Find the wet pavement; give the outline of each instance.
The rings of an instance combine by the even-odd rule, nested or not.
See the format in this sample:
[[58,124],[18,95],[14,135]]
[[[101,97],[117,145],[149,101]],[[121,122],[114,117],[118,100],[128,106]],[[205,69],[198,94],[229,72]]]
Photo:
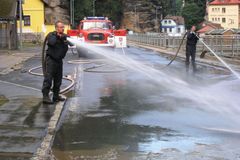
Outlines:
[[[173,77],[186,83],[189,85],[178,86],[179,84],[158,83],[137,72],[102,59],[93,60],[77,63],[67,63],[71,60],[79,60],[78,55],[70,52],[65,59],[64,70],[64,75],[70,75],[76,79],[76,86],[67,94],[68,98],[66,103],[52,149],[57,160],[79,160],[83,159],[90,160],[94,159],[105,160],[144,160],[199,159],[222,159],[240,159],[240,142],[239,137],[240,131],[238,117],[240,111],[238,107],[240,103],[239,96],[240,83],[227,71],[221,68],[216,68],[206,65],[198,65],[198,72],[193,74],[191,69],[187,73],[184,64],[181,60],[175,62],[168,68],[162,71],[168,75],[169,81]],[[23,85],[23,87],[8,83],[0,82],[0,159],[29,159],[36,151],[46,133],[46,128],[54,110],[54,105],[42,105],[40,90],[43,78],[30,75],[26,72],[31,68],[40,65],[40,56],[35,56],[24,63],[23,68],[0,77],[0,80]],[[139,48],[130,47],[126,49],[127,56],[158,70],[162,70],[163,66],[169,62],[168,58],[164,57],[153,51]],[[190,89],[196,89],[196,93],[185,93]],[[68,86],[67,82],[63,81],[63,87]],[[179,95],[178,87],[183,94],[184,96]]]
[[[62,120],[54,142],[53,152],[57,159],[62,160],[82,159],[90,160],[95,159],[104,160],[108,159],[117,160],[154,160],[162,159],[166,160],[175,159],[217,159],[240,159],[240,142],[239,137],[240,131],[238,119],[240,101],[238,100],[240,87],[239,80],[237,80],[226,70],[205,65],[198,65],[198,71],[194,74],[192,71],[186,72],[184,62],[180,61],[175,62],[168,68],[163,71],[171,78],[171,75],[187,83],[185,87],[179,86],[184,96],[179,95],[172,87],[179,87],[174,84],[170,85],[166,83],[160,84],[148,78],[144,75],[128,69],[124,70],[120,67],[115,65],[115,63],[93,61],[89,64],[76,64],[66,65],[65,69],[74,73],[77,82],[74,90],[69,94]],[[156,69],[162,70],[163,66],[169,62],[169,58],[160,56],[158,53],[148,50],[131,47],[126,50],[127,55],[132,58]],[[195,92],[187,94],[188,88],[192,89],[197,88]],[[91,72],[83,72],[88,67],[93,68]],[[114,73],[109,73],[111,69]],[[69,56],[67,60],[72,59]],[[196,95],[200,97],[193,97]]]
[[30,159],[37,150],[41,143],[43,138],[46,134],[46,129],[55,107],[54,105],[42,105],[42,99],[41,92],[38,90],[41,88],[42,78],[32,76],[28,74],[27,70],[39,63],[40,64],[39,58],[36,57],[29,60],[22,64],[22,68],[13,71],[8,74],[0,76],[0,140],[0,160],[15,160]]

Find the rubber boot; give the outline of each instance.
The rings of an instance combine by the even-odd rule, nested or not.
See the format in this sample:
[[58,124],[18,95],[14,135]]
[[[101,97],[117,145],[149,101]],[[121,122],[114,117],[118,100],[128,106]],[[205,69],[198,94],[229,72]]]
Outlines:
[[65,101],[65,98],[59,95],[54,95],[53,98],[53,102]]
[[45,96],[47,95],[43,96],[43,103],[46,104],[53,104],[53,101],[48,97],[50,96]]

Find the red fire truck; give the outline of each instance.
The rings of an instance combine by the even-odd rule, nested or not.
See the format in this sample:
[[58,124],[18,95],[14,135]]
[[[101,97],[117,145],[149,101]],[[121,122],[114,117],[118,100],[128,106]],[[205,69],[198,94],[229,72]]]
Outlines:
[[[106,17],[87,17],[83,19],[85,20],[81,20],[77,30],[68,30],[67,33],[70,37],[76,39],[77,41],[87,43],[92,45],[110,47],[114,47],[118,48],[127,47],[126,41],[126,37],[127,31],[123,29],[119,30],[115,30],[113,25],[111,21]],[[80,46],[75,46],[77,49],[80,55],[82,51],[83,53],[83,48],[78,47]]]

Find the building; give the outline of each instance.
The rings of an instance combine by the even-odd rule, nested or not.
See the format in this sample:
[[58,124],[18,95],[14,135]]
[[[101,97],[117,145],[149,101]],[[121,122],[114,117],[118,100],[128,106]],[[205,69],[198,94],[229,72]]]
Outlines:
[[221,26],[225,29],[236,28],[236,29],[240,28],[240,0],[215,0],[210,3],[209,2],[208,11],[208,21],[215,23],[221,24]]
[[180,16],[166,16],[161,22],[161,31],[164,33],[166,33],[171,36],[180,36],[185,33],[185,31],[184,18]]
[[206,33],[206,35],[217,35],[230,36],[234,35],[234,30],[232,29],[215,29],[213,30],[212,30]]
[[[57,18],[54,16],[49,16],[47,17],[45,13],[46,11],[49,12],[49,8],[46,8],[46,0],[22,0],[23,2],[23,15],[24,13],[22,25],[23,27],[22,32],[23,30],[23,35],[26,35],[22,38],[30,37],[31,40],[32,36],[44,35],[45,36],[50,32],[54,30],[55,30],[54,24],[57,20],[51,17],[53,17]],[[63,17],[66,16],[65,14],[61,16]],[[67,25],[66,30],[69,28]],[[50,18],[51,22],[50,24],[49,20]],[[19,33],[19,29],[18,27],[18,31]],[[53,12],[52,15],[54,15]],[[69,15],[68,13],[67,17]]]
[[223,29],[223,27],[221,27],[221,25],[217,23],[207,22],[209,21],[205,21],[200,24],[201,28],[197,31],[200,35],[201,36],[205,35],[207,33],[212,30],[219,29]]
[[18,4],[17,0],[1,0],[0,13],[0,49],[17,49],[18,41],[17,30],[17,26],[18,10]]

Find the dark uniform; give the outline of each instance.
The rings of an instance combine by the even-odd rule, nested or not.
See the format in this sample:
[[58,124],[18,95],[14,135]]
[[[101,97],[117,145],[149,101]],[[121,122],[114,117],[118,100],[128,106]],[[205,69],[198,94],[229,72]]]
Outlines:
[[63,34],[61,37],[57,35],[57,32],[55,31],[50,33],[49,34],[47,38],[48,42],[48,44],[47,42],[48,47],[46,55],[46,72],[44,76],[44,79],[42,89],[43,97],[48,97],[50,89],[52,85],[52,81],[53,83],[53,101],[57,101],[59,97],[60,85],[61,87],[63,72],[63,64],[62,60],[65,56],[67,51],[68,51],[68,43],[66,39],[67,37],[67,35]]
[[190,32],[188,32],[187,35],[186,53],[186,63],[187,69],[188,69],[190,62],[190,58],[191,56],[191,60],[193,67],[193,71],[196,71],[195,56],[196,58],[196,45],[199,39],[194,33]]

